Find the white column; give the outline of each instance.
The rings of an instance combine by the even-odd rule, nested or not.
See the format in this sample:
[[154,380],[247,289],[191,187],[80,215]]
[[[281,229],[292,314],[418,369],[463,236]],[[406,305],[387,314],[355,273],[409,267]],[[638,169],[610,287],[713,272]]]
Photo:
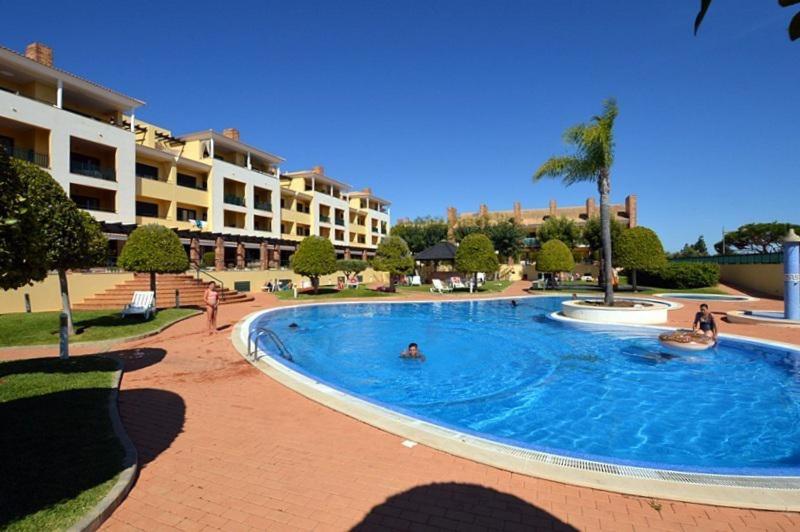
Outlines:
[[209,143],[210,158],[213,159],[214,157],[214,151],[215,147],[214,145],[214,141],[213,137],[211,137]]
[[251,153],[249,152],[247,152],[247,167],[250,171],[252,169],[251,158]]
[[135,134],[135,113],[133,109],[131,109],[130,114],[130,131]]
[[60,78],[57,82],[56,106],[56,107],[60,109],[63,108],[63,82]]

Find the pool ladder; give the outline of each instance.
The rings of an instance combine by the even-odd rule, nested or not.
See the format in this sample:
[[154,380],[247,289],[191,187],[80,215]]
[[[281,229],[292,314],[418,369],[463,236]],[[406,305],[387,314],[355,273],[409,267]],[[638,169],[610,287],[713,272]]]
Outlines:
[[251,330],[248,336],[248,356],[254,361],[258,359],[258,339],[263,336],[265,336],[273,342],[277,348],[281,357],[289,361],[293,362],[293,358],[287,347],[276,333],[270,329],[265,327],[258,327],[258,328]]

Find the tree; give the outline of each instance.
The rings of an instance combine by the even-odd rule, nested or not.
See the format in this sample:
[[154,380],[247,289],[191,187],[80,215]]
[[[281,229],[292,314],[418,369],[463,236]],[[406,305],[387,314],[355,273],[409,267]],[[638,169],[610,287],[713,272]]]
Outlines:
[[208,251],[202,254],[201,262],[201,266],[206,268],[210,268],[215,266],[216,254],[214,251]]
[[724,250],[722,241],[718,242],[714,246],[718,253],[742,252],[749,253],[768,253],[779,252],[782,248],[783,239],[791,227],[800,232],[800,226],[784,222],[771,222],[769,223],[751,223],[743,225],[733,231],[725,233]]
[[485,232],[490,239],[494,247],[498,252],[501,257],[516,259],[523,248],[523,239],[527,236],[527,232],[524,227],[516,223],[513,218],[508,220],[495,223],[486,227]]
[[697,240],[693,246],[699,256],[708,256],[708,248],[703,235],[700,235]]
[[473,221],[461,223],[454,229],[454,234],[456,241],[460,243],[463,239],[472,234],[477,233],[482,233],[486,234],[486,230],[484,226],[479,225]]
[[373,258],[372,265],[375,270],[388,272],[390,275],[390,290],[394,292],[395,278],[398,275],[412,273],[415,265],[413,257],[406,242],[401,238],[397,236],[390,236],[381,241],[377,248],[375,257]]
[[46,258],[47,243],[44,238],[41,221],[40,210],[43,206],[41,198],[34,191],[30,191],[24,174],[28,167],[16,161],[12,162],[5,150],[0,149],[0,215],[0,288],[4,290],[16,289],[32,282],[45,279],[49,269]]
[[456,270],[473,275],[473,281],[470,285],[470,291],[472,291],[472,287],[477,285],[476,277],[478,272],[484,272],[489,273],[497,271],[499,268],[498,258],[491,240],[485,234],[479,233],[474,233],[465,237],[460,243],[456,252],[455,261]]
[[700,235],[697,241],[693,244],[686,243],[681,250],[675,253],[671,254],[671,258],[699,257],[697,256],[708,256],[708,250],[703,235]]
[[124,269],[130,271],[150,274],[150,288],[156,298],[156,273],[182,273],[189,268],[188,258],[177,234],[167,227],[155,224],[148,224],[140,226],[131,232],[118,258],[118,265]]
[[553,273],[572,271],[575,266],[574,258],[568,246],[563,242],[557,239],[551,239],[543,244],[537,258],[535,269],[540,272]]
[[659,238],[655,232],[648,228],[640,226],[624,230],[621,235],[615,249],[617,264],[631,271],[631,279],[634,291],[637,291],[637,270],[654,271],[666,264],[666,258],[663,247]]
[[610,202],[610,169],[613,163],[614,153],[613,126],[618,113],[618,108],[615,99],[607,99],[603,105],[604,109],[601,115],[593,117],[589,123],[576,125],[568,129],[564,135],[565,142],[575,148],[574,155],[551,157],[533,174],[533,180],[537,181],[544,177],[562,178],[565,185],[588,181],[596,182],[600,196],[600,209],[603,261],[603,276],[605,283],[605,305],[613,306],[614,298],[612,280],[612,256]]
[[[602,228],[600,219],[597,215],[588,219],[583,228],[582,237],[587,244],[592,254],[602,250]],[[611,216],[610,227],[612,246],[612,251],[620,235],[625,229],[624,225],[617,220],[615,216]]]
[[553,239],[557,239],[565,243],[571,249],[575,247],[582,239],[582,231],[576,222],[564,216],[554,216],[547,219],[538,229],[536,234],[540,244]]
[[[790,40],[794,41],[800,38],[800,12],[792,18],[788,29]],[[701,0],[701,6],[694,24],[694,33],[696,35],[701,24],[711,4],[712,0]],[[788,7],[794,4],[800,3],[800,0],[778,0],[779,5],[783,7]]]
[[365,261],[357,259],[342,259],[336,261],[336,270],[343,272],[346,278],[350,278],[367,269],[368,263]]
[[413,253],[417,253],[447,238],[447,224],[442,220],[438,218],[425,217],[399,223],[391,228],[391,234],[403,238],[406,242]]
[[50,174],[35,165],[21,161],[15,161],[11,164],[25,187],[24,196],[35,202],[33,210],[38,218],[39,235],[35,237],[46,245],[40,252],[40,257],[47,270],[56,270],[58,274],[63,312],[67,315],[67,331],[69,335],[74,335],[74,327],[68,287],[67,270],[85,268],[103,264],[106,260],[108,244],[99,224],[87,213],[79,209]]
[[327,275],[337,271],[336,253],[333,245],[329,239],[318,236],[308,236],[301,241],[296,251],[292,256],[290,261],[290,265],[293,271],[299,275],[309,277],[313,288],[314,294],[318,294],[319,282],[319,278],[323,275]]

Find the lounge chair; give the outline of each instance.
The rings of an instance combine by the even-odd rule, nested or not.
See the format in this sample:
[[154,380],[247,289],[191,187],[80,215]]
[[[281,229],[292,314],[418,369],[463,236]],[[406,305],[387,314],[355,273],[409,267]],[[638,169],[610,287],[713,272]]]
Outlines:
[[410,286],[421,286],[422,284],[421,280],[421,276],[417,275],[413,275],[415,276],[412,276],[410,282]]
[[460,277],[456,276],[451,278],[450,281],[452,289],[469,289],[468,285],[464,284]]
[[452,288],[444,285],[441,280],[437,279],[432,279],[432,286],[430,290],[433,293],[437,293],[442,294],[446,292],[451,292]]
[[123,317],[134,315],[142,315],[146,321],[147,320],[155,316],[156,311],[154,297],[154,292],[150,291],[137,291],[133,293],[132,301],[124,307],[121,313]]
[[356,276],[352,276],[346,281],[345,286],[349,288],[358,288],[360,284],[358,279]]

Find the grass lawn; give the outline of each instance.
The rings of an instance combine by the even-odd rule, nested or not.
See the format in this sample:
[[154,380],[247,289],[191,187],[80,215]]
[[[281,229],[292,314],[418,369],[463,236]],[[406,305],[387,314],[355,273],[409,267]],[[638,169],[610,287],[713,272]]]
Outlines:
[[[503,291],[511,285],[511,281],[487,281],[482,286],[477,289],[476,293],[497,293]],[[432,285],[427,284],[420,286],[398,286],[397,288],[399,293],[406,293],[425,292],[429,293]],[[459,295],[457,294],[469,294],[469,289],[463,289],[448,293]]]
[[75,523],[107,493],[123,468],[124,450],[114,434],[108,411],[108,401],[116,365],[111,360],[95,356],[83,356],[64,361],[53,358],[0,362],[0,508],[0,530],[63,530]]
[[[176,320],[197,312],[193,309],[167,309],[159,311],[155,319],[144,321],[138,317],[123,318],[118,311],[107,310],[91,311],[75,311],[74,315],[76,334],[70,338],[71,342],[99,341],[136,335],[155,330]],[[38,313],[16,313],[0,315],[0,347],[46,344],[57,344],[59,340],[59,312],[42,312]]]
[[[319,287],[318,294],[308,293],[303,293],[299,294],[297,300],[316,300],[331,299],[354,298],[384,297],[393,294],[390,294],[369,289],[363,286],[356,288],[351,288],[340,290],[330,287]],[[292,291],[282,291],[274,293],[279,300],[291,300],[295,299]]]

